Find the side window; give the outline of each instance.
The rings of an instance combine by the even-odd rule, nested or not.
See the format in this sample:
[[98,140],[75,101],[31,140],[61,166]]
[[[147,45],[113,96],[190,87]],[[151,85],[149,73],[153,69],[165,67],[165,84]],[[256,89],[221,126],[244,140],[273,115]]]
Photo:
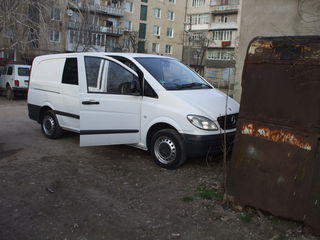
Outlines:
[[158,95],[156,93],[145,79],[144,81],[144,96],[154,98],[158,98]]
[[65,64],[62,79],[62,83],[66,84],[77,85],[78,85],[78,71],[77,62],[77,58],[67,58]]
[[13,68],[12,67],[8,67],[7,71],[7,75],[12,75],[13,71]]
[[85,57],[85,61],[87,84],[89,93],[103,93],[118,94],[122,94],[126,95],[131,94],[130,89],[132,81],[139,81],[137,77],[133,74],[116,63],[101,58],[93,57]]
[[86,75],[88,92],[91,93],[101,93],[106,92],[105,81],[105,79],[103,75],[103,70],[105,62],[103,59],[96,57],[85,57],[85,61]]
[[139,81],[137,77],[133,74],[125,69],[121,66],[115,63],[111,62],[109,63],[108,72],[108,89],[107,93],[118,94],[130,94],[130,90],[131,82],[135,81],[138,83]]

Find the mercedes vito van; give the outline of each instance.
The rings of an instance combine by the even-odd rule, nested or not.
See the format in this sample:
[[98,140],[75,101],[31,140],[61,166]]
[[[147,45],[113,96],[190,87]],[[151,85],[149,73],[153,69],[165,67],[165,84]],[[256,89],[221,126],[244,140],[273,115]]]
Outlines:
[[[28,97],[28,109],[30,118],[40,123],[44,135],[49,138],[57,138],[61,136],[64,130],[74,131],[80,134],[80,146],[88,146],[126,144],[150,151],[153,158],[159,166],[171,169],[176,168],[186,161],[187,156],[205,155],[208,149],[221,149],[222,139],[222,133],[226,132],[231,140],[236,130],[236,124],[239,107],[238,103],[213,87],[201,77],[180,62],[172,58],[154,55],[122,53],[72,53],[40,56],[33,60]],[[226,124],[223,123],[226,115]]]

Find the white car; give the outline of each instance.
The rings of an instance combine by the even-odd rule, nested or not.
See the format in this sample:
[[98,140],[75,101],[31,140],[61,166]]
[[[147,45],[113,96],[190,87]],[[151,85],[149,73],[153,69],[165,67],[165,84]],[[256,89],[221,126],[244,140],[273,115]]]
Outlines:
[[[159,166],[171,169],[176,168],[186,161],[187,156],[205,155],[209,148],[220,150],[222,143],[222,133],[226,132],[230,141],[235,133],[239,104],[221,92],[215,89],[206,81],[187,67],[173,58],[142,54],[118,53],[72,53],[41,56],[34,59],[31,73],[28,100],[29,117],[41,124],[43,134],[49,138],[59,138],[64,130],[78,132],[80,136],[80,146],[88,146],[126,144],[150,151],[155,161]],[[226,129],[224,129],[224,116],[227,111]]]
[[6,95],[8,99],[12,99],[18,94],[22,94],[26,95],[27,93],[29,79],[30,65],[11,64],[4,66],[0,79],[0,93],[5,92]]

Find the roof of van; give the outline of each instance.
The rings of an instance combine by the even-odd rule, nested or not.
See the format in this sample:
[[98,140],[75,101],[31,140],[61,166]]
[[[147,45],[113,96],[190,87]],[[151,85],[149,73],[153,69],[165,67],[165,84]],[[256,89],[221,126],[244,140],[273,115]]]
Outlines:
[[172,58],[167,56],[162,56],[151,54],[133,53],[112,52],[81,52],[79,53],[70,53],[54,54],[38,56],[37,58],[55,58],[59,57],[86,56],[90,55],[93,56],[121,56],[129,58],[142,57],[147,58],[145,57],[162,58]]

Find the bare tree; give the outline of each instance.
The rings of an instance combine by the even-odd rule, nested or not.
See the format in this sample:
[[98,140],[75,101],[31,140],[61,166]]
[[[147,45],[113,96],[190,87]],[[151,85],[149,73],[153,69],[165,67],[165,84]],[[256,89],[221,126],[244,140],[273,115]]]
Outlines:
[[204,34],[203,34],[196,40],[194,40],[194,44],[196,45],[195,56],[194,56],[196,60],[194,65],[194,69],[198,74],[203,75],[203,68],[205,55],[209,46],[212,41],[209,37]]
[[36,47],[39,45],[40,31],[46,31],[47,27],[47,23],[46,20],[50,13],[49,9],[50,4],[50,0],[27,0],[23,1],[19,0],[1,0],[0,5],[0,33],[1,43],[0,50],[15,50],[24,53],[31,47]]
[[[93,1],[87,0],[82,0],[78,2],[74,2],[69,0],[68,2],[68,6],[71,11],[72,19],[69,23],[69,27],[72,31],[70,35],[71,41],[73,43],[73,47],[72,51],[78,52],[79,51],[87,51],[90,49],[95,49],[96,42],[96,38],[93,37],[93,33],[100,32],[100,27],[97,21],[97,13],[95,7],[92,2]],[[100,34],[94,36],[99,38],[100,42],[103,41],[105,45],[106,38],[105,34]]]

